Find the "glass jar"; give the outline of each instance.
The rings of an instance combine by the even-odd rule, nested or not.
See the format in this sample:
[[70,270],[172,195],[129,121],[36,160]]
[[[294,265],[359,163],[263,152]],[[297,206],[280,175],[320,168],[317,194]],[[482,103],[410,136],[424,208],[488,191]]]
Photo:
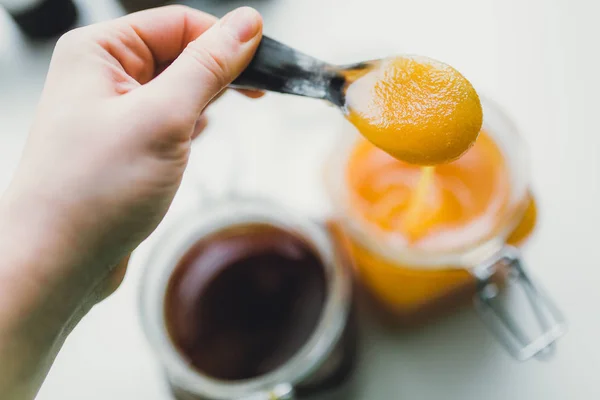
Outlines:
[[[212,201],[210,206],[186,212],[184,218],[166,228],[147,258],[145,274],[141,286],[141,316],[146,335],[161,361],[173,393],[177,399],[255,399],[260,400],[301,398],[340,386],[351,373],[355,356],[356,342],[352,294],[352,279],[343,250],[334,236],[327,228],[267,201],[232,198],[228,200]],[[282,365],[264,375],[254,378],[237,381],[220,380],[206,375],[192,367],[171,340],[167,329],[165,311],[165,299],[170,278],[179,262],[195,244],[202,239],[231,228],[253,224],[267,225],[287,231],[302,239],[314,249],[325,270],[326,292],[325,300],[316,328],[299,351]]]
[[[454,308],[466,298],[473,298],[477,310],[512,355],[520,360],[543,354],[564,331],[563,317],[554,304],[544,295],[525,270],[519,250],[511,245],[525,237],[528,220],[535,217],[535,206],[529,191],[529,163],[527,147],[510,120],[490,100],[482,99],[484,114],[483,130],[492,138],[504,157],[509,176],[510,192],[498,224],[491,226],[469,245],[439,250],[413,247],[398,241],[397,237],[360,218],[351,202],[346,172],[351,154],[359,140],[363,140],[353,126],[346,123],[327,165],[326,186],[335,209],[335,219],[349,238],[358,273],[363,284],[375,300],[394,316],[395,320],[405,324],[421,322],[435,314]],[[500,289],[506,284],[521,287],[543,329],[542,333],[534,339],[529,339],[523,328],[501,303]]]

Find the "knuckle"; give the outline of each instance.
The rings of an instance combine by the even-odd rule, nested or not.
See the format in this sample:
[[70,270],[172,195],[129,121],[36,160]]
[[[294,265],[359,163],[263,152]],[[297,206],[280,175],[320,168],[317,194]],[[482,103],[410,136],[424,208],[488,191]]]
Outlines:
[[77,28],[67,32],[60,36],[56,44],[57,49],[69,48],[74,45],[75,45],[81,40],[82,30],[84,28]]
[[87,26],[73,29],[63,34],[58,40],[55,47],[55,51],[61,54],[73,54],[80,53],[83,49],[88,48],[90,43],[97,39],[94,31],[91,26]]
[[203,72],[207,74],[209,79],[212,79],[215,84],[219,87],[225,87],[228,83],[228,78],[230,74],[230,69],[226,57],[218,51],[212,50],[212,51],[205,47],[192,42],[186,47],[185,51],[194,61]]
[[95,26],[91,25],[90,26],[80,27],[72,29],[62,34],[57,43],[57,44],[68,45],[75,45],[90,39],[94,30]]

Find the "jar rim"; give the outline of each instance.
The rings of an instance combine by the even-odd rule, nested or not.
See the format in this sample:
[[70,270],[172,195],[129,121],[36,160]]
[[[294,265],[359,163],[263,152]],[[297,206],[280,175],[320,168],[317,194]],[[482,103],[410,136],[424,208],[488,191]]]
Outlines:
[[[267,200],[254,198],[229,198],[219,202],[214,202],[208,208],[191,210],[164,230],[156,245],[149,251],[144,262],[145,269],[140,288],[140,308],[143,328],[147,338],[157,354],[171,381],[178,387],[195,394],[215,399],[227,399],[236,398],[271,389],[282,383],[296,384],[314,372],[328,356],[342,335],[349,313],[351,298],[351,281],[348,270],[344,267],[331,237],[323,226],[307,218],[303,217]],[[164,312],[164,303],[168,281],[178,262],[192,246],[204,237],[232,227],[251,224],[266,224],[295,234],[309,243],[324,265],[327,282],[327,296],[317,326],[309,339],[289,360],[269,373],[251,379],[236,381],[219,380],[206,375],[189,365],[171,340],[166,327]]]
[[[420,249],[399,245],[392,235],[383,232],[352,216],[345,176],[345,169],[349,155],[360,135],[349,122],[343,121],[337,144],[328,161],[325,172],[325,185],[331,201],[335,203],[336,220],[340,221],[351,237],[361,245],[395,263],[422,269],[442,269],[471,268],[499,250],[504,246],[508,237],[516,227],[525,213],[528,205],[528,196],[530,173],[530,164],[528,147],[513,122],[497,103],[484,96],[480,96],[484,114],[482,130],[489,134],[498,145],[498,136],[507,135],[510,140],[511,149],[502,151],[505,159],[511,180],[510,187],[510,198],[507,205],[498,219],[499,224],[476,240],[465,246],[442,250]],[[352,136],[351,129],[355,134],[351,140],[347,137]]]

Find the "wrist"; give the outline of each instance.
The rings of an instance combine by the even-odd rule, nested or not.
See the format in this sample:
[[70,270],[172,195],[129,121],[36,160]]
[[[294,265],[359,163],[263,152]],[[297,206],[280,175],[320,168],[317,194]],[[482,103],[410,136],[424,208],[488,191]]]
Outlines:
[[93,304],[87,301],[89,288],[77,284],[74,272],[76,263],[80,262],[69,249],[68,241],[54,219],[58,217],[43,210],[30,207],[34,203],[25,196],[12,197],[10,189],[0,200],[0,252],[2,259],[0,270],[0,360],[0,392],[7,394],[9,398],[32,398],[55,357],[62,343],[71,329],[89,309]]
[[13,196],[10,190],[0,200],[0,253],[3,259],[0,276],[0,323],[8,323],[13,326],[20,326],[37,314],[43,317],[44,321],[43,327],[49,331],[61,331],[66,323],[81,309],[83,300],[93,287],[94,276],[85,277],[80,266],[86,261],[76,255],[68,235],[63,227],[65,221],[60,221],[60,215],[36,206],[37,202],[24,196]]

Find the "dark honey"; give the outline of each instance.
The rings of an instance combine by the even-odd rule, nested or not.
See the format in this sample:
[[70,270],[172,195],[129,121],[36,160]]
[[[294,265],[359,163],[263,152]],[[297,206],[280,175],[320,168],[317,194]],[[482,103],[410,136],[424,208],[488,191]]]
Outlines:
[[165,299],[165,315],[169,334],[180,352],[195,369],[208,376],[227,381],[250,379],[269,373],[284,364],[304,346],[314,332],[321,317],[327,294],[327,282],[324,265],[315,250],[301,238],[287,231],[267,225],[251,225],[231,228],[202,239],[181,259],[170,280]]

